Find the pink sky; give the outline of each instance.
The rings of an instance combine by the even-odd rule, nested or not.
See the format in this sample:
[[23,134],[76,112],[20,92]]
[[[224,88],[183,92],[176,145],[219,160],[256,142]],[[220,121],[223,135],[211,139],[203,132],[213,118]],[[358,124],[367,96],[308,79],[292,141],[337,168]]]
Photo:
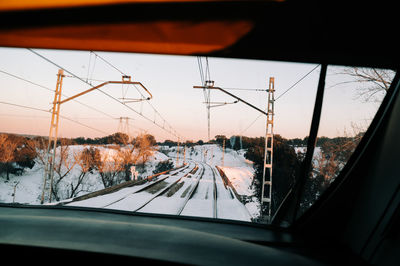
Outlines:
[[[163,119],[186,140],[207,139],[207,117],[202,90],[193,89],[193,85],[201,85],[197,57],[108,53],[98,52],[100,56],[127,74],[131,75],[134,81],[139,81],[154,94],[151,103],[158,113],[155,112],[147,102],[128,104],[132,108],[160,124],[164,124]],[[157,140],[172,139],[176,141],[176,137],[155,126],[136,113],[99,92],[94,91],[77,99],[99,112],[75,102],[68,102],[61,106],[61,114],[82,124],[78,124],[61,118],[59,137],[99,137],[117,132],[119,124],[119,117],[130,117],[129,124],[130,133],[134,135],[144,131],[154,135]],[[58,68],[26,49],[0,48],[0,70],[18,76],[47,88],[43,88],[0,72],[1,95],[0,101],[50,110]],[[279,62],[209,58],[210,74],[216,85],[223,88],[267,88],[269,76],[275,78],[276,98],[312,69],[316,65]],[[326,90],[319,136],[338,136],[351,129],[353,123],[367,127],[379,104],[362,102],[354,97],[358,85],[352,84],[332,87]],[[318,79],[319,68],[308,76],[275,103],[275,119],[274,132],[288,138],[308,136]],[[211,108],[211,137],[221,133],[228,136],[241,134],[254,137],[265,135],[265,117],[260,117],[250,128],[249,125],[259,116],[258,112],[241,103]],[[121,80],[121,74],[90,52],[35,50],[66,69],[81,77],[102,80]],[[48,135],[50,123],[50,114],[17,107],[0,103],[0,132],[7,132],[37,135]],[[261,109],[266,109],[267,93],[263,92],[233,90],[229,91],[246,100]],[[117,98],[124,96],[135,98],[139,97],[138,92],[135,88],[118,85],[109,85],[101,90]],[[91,87],[75,78],[65,77],[63,84],[63,93],[71,96]],[[336,68],[328,68],[327,88],[348,78],[334,74]],[[231,102],[235,99],[216,91],[211,92],[211,101]],[[94,86],[101,81],[93,81]]]

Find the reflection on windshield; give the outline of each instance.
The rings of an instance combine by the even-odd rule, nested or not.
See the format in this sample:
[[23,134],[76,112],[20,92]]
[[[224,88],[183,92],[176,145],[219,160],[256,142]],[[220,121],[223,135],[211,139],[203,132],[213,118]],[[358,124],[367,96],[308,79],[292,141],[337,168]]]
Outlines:
[[[305,154],[319,74],[319,65],[213,58],[71,51],[61,51],[1,48],[0,81],[2,92],[0,107],[0,202],[39,205],[77,206],[138,212],[202,217],[268,223],[293,185]],[[340,172],[362,137],[377,109],[393,76],[389,71],[334,67],[328,74],[320,130],[301,209],[308,209]],[[275,81],[273,103],[273,130],[269,127],[272,120],[265,115],[272,110],[267,108],[271,76]],[[375,75],[380,91],[375,91],[372,83],[361,80],[366,74]]]

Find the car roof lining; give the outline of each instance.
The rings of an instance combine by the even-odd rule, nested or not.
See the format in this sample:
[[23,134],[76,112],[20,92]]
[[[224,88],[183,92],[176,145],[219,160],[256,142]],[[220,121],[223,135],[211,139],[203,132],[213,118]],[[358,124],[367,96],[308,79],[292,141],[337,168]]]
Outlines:
[[[343,7],[336,1],[303,1],[164,1],[132,1],[109,3],[82,1],[82,5],[76,5],[61,7],[56,4],[33,9],[7,8],[0,8],[0,46],[82,50],[188,55],[204,55],[221,57],[313,63],[368,66],[394,69],[398,67],[399,56],[396,52],[396,44],[389,38],[394,34],[395,17],[390,14],[390,9],[385,12],[380,7],[366,3],[361,7],[353,8],[349,6]],[[371,34],[377,32],[378,36]]]

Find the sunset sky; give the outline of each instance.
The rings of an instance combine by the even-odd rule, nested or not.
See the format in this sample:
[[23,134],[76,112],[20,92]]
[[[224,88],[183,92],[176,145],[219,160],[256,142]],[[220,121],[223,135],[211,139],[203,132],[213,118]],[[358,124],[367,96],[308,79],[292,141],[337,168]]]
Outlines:
[[[185,140],[207,140],[207,114],[202,90],[192,88],[201,83],[197,57],[180,56],[95,52],[122,72],[132,76],[132,80],[141,82],[152,94],[154,98],[149,101],[158,113],[146,102],[126,104],[137,112],[135,112],[100,92],[94,91],[77,99],[80,103],[73,101],[61,105],[61,115],[77,122],[62,118],[60,122],[59,137],[98,137],[114,133],[119,129],[119,117],[129,117],[129,132],[134,135],[140,132],[146,132],[154,135],[158,141],[169,139],[176,140],[176,136],[170,134],[137,114],[141,112],[150,120],[162,124],[168,124]],[[8,103],[50,110],[57,78],[58,67],[50,63],[27,49],[0,48],[0,132],[40,135],[48,136],[51,113],[9,105]],[[312,64],[214,58],[208,58],[210,74],[216,86],[223,88],[267,89],[269,76],[275,78],[275,99],[316,66]],[[356,97],[360,85],[355,83],[338,84],[344,81],[349,81],[349,77],[337,73],[341,67],[328,67],[327,88],[325,95],[319,135],[332,137],[352,133],[352,125],[366,128],[378,108],[379,103],[364,103]],[[274,132],[288,138],[303,138],[308,134],[315,97],[319,72],[319,67],[276,101]],[[228,136],[241,134],[252,137],[265,135],[265,117],[242,103],[238,103],[219,107],[211,108],[211,136],[222,134]],[[62,67],[85,80],[91,81],[93,85],[112,80],[121,80],[121,73],[93,54],[87,51],[61,51],[36,49],[35,51]],[[241,90],[229,91],[261,109],[266,109],[267,99],[267,92]],[[106,85],[102,90],[116,99],[124,97],[139,98],[139,93],[134,86]],[[62,90],[65,95],[72,96],[91,87],[89,85],[65,73]],[[211,91],[211,102],[234,102],[233,98],[218,91]]]

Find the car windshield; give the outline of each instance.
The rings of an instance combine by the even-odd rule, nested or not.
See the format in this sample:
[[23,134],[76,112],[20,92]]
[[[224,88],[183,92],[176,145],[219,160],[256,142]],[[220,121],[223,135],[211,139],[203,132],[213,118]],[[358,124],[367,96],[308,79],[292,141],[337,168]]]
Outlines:
[[[224,219],[257,223],[269,223],[295,183],[306,154],[321,69],[321,65],[283,62],[190,56],[10,48],[0,48],[0,77],[1,90],[0,109],[0,202],[33,205],[75,206],[138,212]],[[300,215],[312,205],[341,172],[368,128],[384,97],[394,75],[391,70],[336,66],[328,66],[318,135],[300,205]]]

